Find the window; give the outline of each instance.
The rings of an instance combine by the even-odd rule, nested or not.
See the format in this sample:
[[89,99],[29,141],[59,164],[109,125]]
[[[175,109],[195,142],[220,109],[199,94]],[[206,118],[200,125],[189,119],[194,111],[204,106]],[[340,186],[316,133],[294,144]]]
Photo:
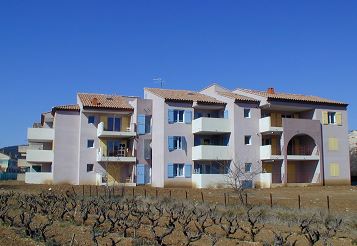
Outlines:
[[330,176],[332,177],[336,177],[340,175],[340,173],[339,164],[337,163],[330,163]]
[[112,117],[108,117],[108,128],[105,130],[112,131],[120,131],[121,125],[121,119],[119,118]]
[[174,110],[174,122],[184,122],[184,110]]
[[93,148],[94,146],[94,140],[90,139],[92,140],[87,140],[87,147],[89,148]]
[[336,124],[336,113],[334,112],[328,112],[328,124]]
[[281,114],[281,117],[284,118],[294,118],[292,114]]
[[252,172],[252,163],[245,163],[245,172],[247,173]]
[[87,172],[92,172],[94,169],[94,164],[87,164]]
[[182,137],[180,136],[175,136],[174,139],[174,149],[182,149]]
[[332,138],[328,138],[328,146],[330,151],[337,151],[339,148],[338,143],[338,139],[333,137]]
[[95,116],[88,116],[88,124],[94,124],[95,122]]
[[173,167],[173,176],[176,177],[183,177],[184,175],[184,164],[174,164]]
[[251,118],[251,113],[250,109],[246,108],[244,110],[244,118]]
[[245,145],[251,145],[252,143],[251,137],[252,136],[249,135],[245,136],[245,137],[244,141]]

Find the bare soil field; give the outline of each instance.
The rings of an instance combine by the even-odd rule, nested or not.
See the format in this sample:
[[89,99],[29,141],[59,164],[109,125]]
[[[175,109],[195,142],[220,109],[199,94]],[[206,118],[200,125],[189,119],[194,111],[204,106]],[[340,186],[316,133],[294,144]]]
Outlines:
[[[0,196],[15,192],[9,199],[9,211],[3,206],[0,210],[0,245],[164,245],[275,245],[357,245],[357,187],[349,186],[321,187],[317,186],[303,187],[284,187],[269,189],[253,189],[248,191],[247,201],[253,209],[240,206],[238,196],[231,189],[192,189],[182,188],[158,189],[146,186],[134,187],[109,187],[54,185],[30,185],[15,181],[1,181],[0,186]],[[40,235],[41,227],[50,220],[54,221],[44,230],[47,240]],[[113,220],[117,215],[115,211],[119,211],[122,217],[111,227]],[[173,229],[160,243],[159,237],[155,238],[156,234],[161,236]],[[319,238],[312,244],[306,239],[311,236]],[[316,222],[312,222],[304,229],[304,220],[307,224],[311,218],[316,218]],[[34,217],[30,225],[24,226],[32,213]],[[341,218],[342,222],[334,234],[334,227]],[[327,195],[330,201],[328,214],[327,205]],[[130,211],[125,218],[123,211]],[[297,198],[300,194],[300,210]],[[88,217],[84,219],[86,208]],[[151,231],[154,225],[157,231]],[[59,216],[63,211],[65,216]],[[34,234],[28,233],[29,229]],[[136,203],[141,204],[138,208]],[[188,219],[186,224],[184,218]]]

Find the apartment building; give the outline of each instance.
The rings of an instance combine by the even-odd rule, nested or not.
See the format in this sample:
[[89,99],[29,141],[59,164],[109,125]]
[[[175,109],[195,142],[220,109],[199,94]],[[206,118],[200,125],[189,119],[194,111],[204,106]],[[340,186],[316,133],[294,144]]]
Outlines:
[[[43,114],[40,128],[32,128],[28,129],[29,148],[26,161],[33,164],[27,182],[42,183],[48,179],[52,183],[88,184],[104,185],[121,184],[131,185],[150,184],[155,187],[227,187],[229,172],[239,171],[244,177],[241,181],[247,186],[265,187],[289,185],[327,185],[350,184],[349,154],[347,133],[347,104],[319,97],[276,92],[272,87],[265,91],[242,89],[229,90],[216,83],[198,92],[152,88],[144,88],[144,98],[111,95],[78,93],[77,104],[53,107],[50,115]],[[38,144],[42,144],[42,149],[32,149]]]
[[[215,84],[200,92],[228,103],[228,109],[234,119],[234,128],[231,132],[235,135],[236,154],[238,163],[252,163],[253,169],[272,174],[272,183],[276,185],[317,184],[323,185],[350,184],[350,175],[348,145],[347,104],[315,96],[310,96],[286,93],[275,92],[274,88],[269,88],[265,91],[261,91],[245,89],[238,89],[231,91]],[[256,102],[251,101],[247,103],[250,99]]]
[[[77,97],[77,104],[58,106],[54,107],[51,112],[52,118],[51,125],[47,124],[49,118],[45,118],[40,128],[28,128],[29,149],[27,153],[27,162],[32,163],[32,172],[26,173],[26,183],[42,183],[46,182],[58,184],[64,183],[73,184],[91,184],[95,185],[110,184],[118,184],[135,185],[139,182],[150,182],[136,179],[136,169],[147,177],[151,164],[151,151],[150,147],[151,137],[150,127],[151,117],[151,102],[137,97],[126,97],[111,95],[79,93]],[[34,143],[47,144],[45,149],[36,150],[36,157],[32,152]]]

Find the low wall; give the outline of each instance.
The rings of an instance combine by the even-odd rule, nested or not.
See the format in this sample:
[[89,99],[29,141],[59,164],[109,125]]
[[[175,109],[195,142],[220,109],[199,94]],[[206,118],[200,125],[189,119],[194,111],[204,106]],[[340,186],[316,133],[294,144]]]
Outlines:
[[227,180],[227,176],[223,174],[192,174],[192,187],[197,188],[220,188],[227,187],[228,185]]
[[32,184],[52,184],[53,180],[53,173],[51,172],[29,172],[25,173],[25,183]]
[[270,173],[260,173],[256,175],[253,180],[254,186],[256,188],[271,188],[272,182],[272,174]]

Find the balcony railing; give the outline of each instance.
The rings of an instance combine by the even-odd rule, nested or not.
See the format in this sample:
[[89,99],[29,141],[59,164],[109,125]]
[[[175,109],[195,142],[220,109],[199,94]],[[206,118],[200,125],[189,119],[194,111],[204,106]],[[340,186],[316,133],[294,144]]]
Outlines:
[[28,141],[33,142],[50,142],[54,140],[54,129],[52,128],[28,128],[27,135],[27,137]]
[[277,132],[281,132],[283,131],[283,127],[281,125],[279,126],[272,124],[271,117],[269,116],[270,117],[266,117],[259,119],[259,127],[260,133]]
[[260,159],[263,160],[268,160],[283,159],[283,156],[276,153],[273,153],[276,151],[272,151],[272,145],[263,145],[265,146],[260,146]]
[[230,123],[228,119],[222,118],[212,118],[202,117],[196,119],[192,121],[192,132],[193,134],[202,133],[200,134],[209,133],[209,134],[216,133],[229,133],[230,131]]
[[193,187],[198,188],[218,188],[227,187],[228,185],[228,178],[226,174],[192,174],[192,183]]
[[228,146],[208,145],[198,145],[200,146],[196,146],[192,147],[192,160],[230,160],[232,159],[232,155],[229,150]]
[[136,136],[135,125],[134,123],[131,123],[130,126],[125,129],[125,131],[118,131],[108,130],[104,128],[104,123],[102,122],[101,121],[98,125],[97,132],[97,136],[100,137],[104,138],[107,137],[118,137],[125,138],[134,137]]
[[35,150],[29,149],[27,150],[26,161],[28,162],[45,163],[49,163],[53,162],[53,151],[51,150]]
[[121,150],[115,151],[112,153],[105,153],[99,148],[97,152],[97,161],[100,162],[136,162],[136,158],[131,150]]

